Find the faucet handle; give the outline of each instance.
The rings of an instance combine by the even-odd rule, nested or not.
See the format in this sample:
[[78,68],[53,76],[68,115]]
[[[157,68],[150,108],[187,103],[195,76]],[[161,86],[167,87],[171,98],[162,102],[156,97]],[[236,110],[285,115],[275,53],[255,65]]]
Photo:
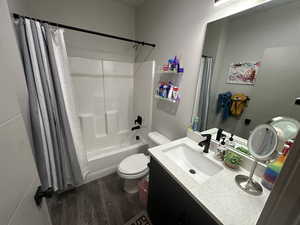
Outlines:
[[223,137],[222,138],[221,145],[225,145],[227,143],[225,141],[226,137],[227,136]]
[[223,134],[223,132],[224,130],[220,128],[219,128],[217,132],[216,140],[219,141],[220,141],[222,137],[227,136]]
[[138,115],[136,120],[133,122],[136,124],[142,125],[143,120],[141,116],[139,115]]

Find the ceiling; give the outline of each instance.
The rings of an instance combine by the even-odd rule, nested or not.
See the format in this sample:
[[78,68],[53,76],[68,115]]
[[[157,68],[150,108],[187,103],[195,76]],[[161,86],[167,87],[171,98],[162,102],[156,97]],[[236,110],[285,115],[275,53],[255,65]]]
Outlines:
[[136,7],[142,4],[145,0],[114,0],[117,1],[132,7]]

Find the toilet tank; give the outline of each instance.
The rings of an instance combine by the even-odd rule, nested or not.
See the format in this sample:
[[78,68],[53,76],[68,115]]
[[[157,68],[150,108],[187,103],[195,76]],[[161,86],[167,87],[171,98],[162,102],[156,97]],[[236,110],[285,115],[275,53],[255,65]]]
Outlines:
[[148,133],[149,148],[150,148],[160,145],[165,144],[170,142],[170,140],[166,137],[158,132],[152,132]]

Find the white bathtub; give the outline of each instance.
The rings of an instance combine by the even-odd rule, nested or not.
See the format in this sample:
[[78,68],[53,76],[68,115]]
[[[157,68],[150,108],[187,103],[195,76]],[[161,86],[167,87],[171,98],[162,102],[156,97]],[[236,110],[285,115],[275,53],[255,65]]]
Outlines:
[[87,153],[88,161],[88,167],[89,171],[86,178],[86,183],[102,177],[113,173],[117,171],[117,167],[122,160],[128,156],[136,153],[147,152],[148,145],[142,140],[138,142],[124,144],[121,146],[114,146],[109,148],[97,150],[92,151]]

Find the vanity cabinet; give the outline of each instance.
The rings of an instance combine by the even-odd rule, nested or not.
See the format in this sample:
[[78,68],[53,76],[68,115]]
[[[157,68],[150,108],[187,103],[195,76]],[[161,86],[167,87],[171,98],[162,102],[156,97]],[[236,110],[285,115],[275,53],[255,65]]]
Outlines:
[[150,169],[149,185],[148,206],[148,213],[153,225],[218,225],[195,200],[175,181],[155,159],[151,158],[149,165]]

